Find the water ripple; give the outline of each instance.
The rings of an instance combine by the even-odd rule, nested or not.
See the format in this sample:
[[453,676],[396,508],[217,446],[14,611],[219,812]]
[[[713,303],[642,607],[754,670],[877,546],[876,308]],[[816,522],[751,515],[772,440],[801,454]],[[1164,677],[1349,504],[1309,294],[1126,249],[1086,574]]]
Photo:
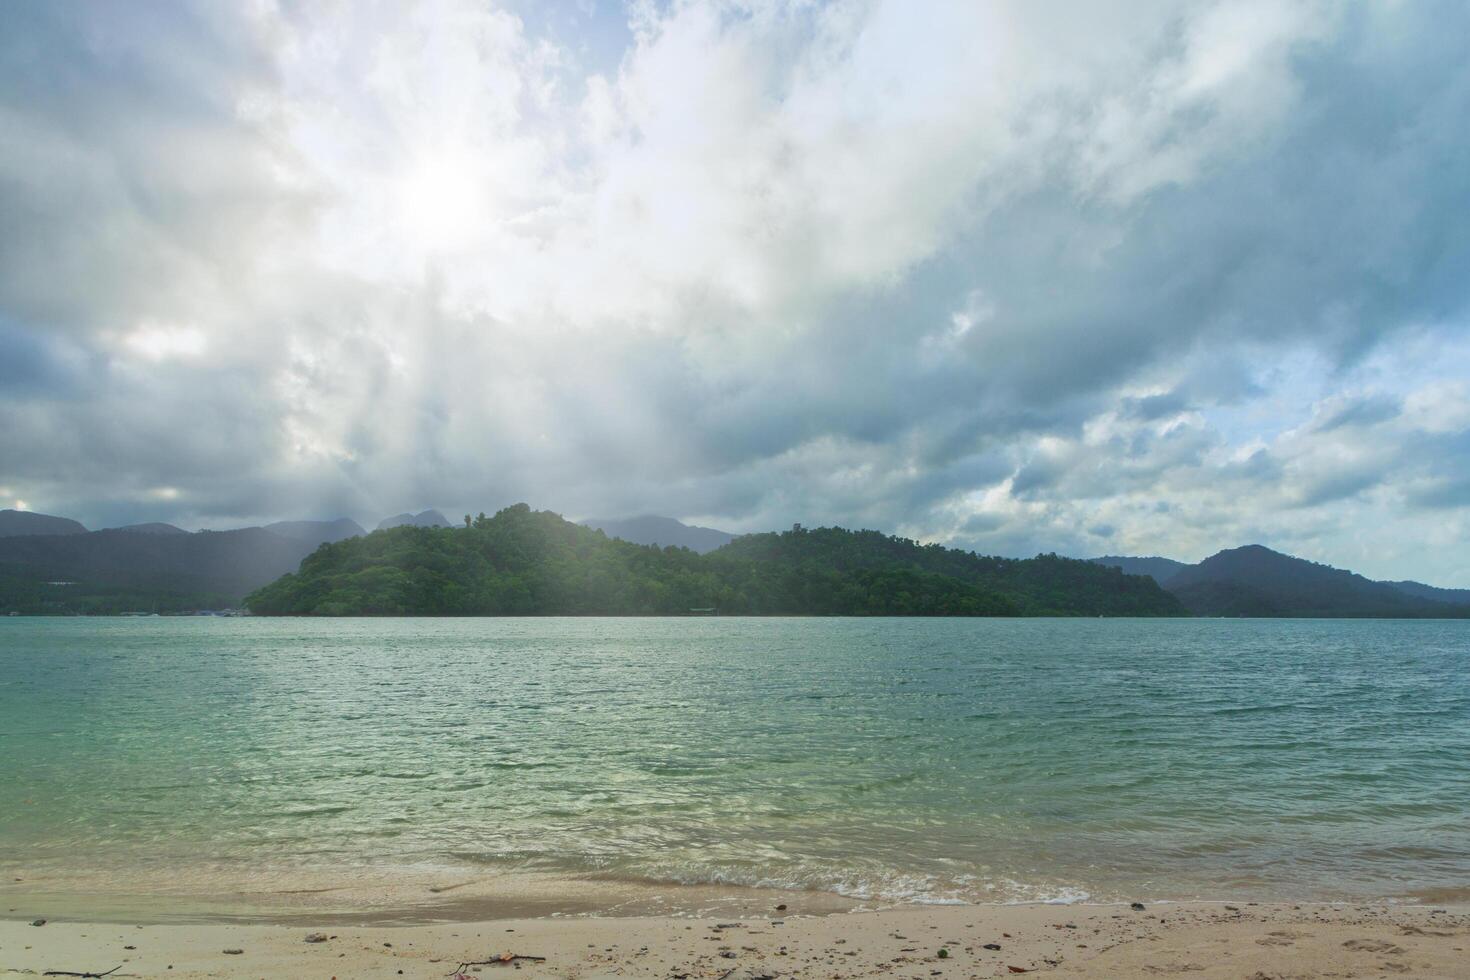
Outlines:
[[871,898],[934,901],[1126,896],[1336,898],[1453,892],[1470,881],[1470,622],[950,620],[12,620],[0,622],[1,867],[35,871],[196,863],[225,867],[488,867],[645,880],[812,888]]

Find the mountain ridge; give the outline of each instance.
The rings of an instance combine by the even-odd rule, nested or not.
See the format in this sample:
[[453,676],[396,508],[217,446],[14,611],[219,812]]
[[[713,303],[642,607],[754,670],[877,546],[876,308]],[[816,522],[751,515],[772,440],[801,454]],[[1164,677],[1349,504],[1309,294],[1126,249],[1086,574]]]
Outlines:
[[160,522],[145,522],[104,529],[105,530],[144,534],[160,534],[169,535],[186,534],[190,532],[171,524]]
[[1163,557],[1153,556],[1140,557],[1118,556],[1104,556],[1087,560],[1097,563],[1119,568],[1128,574],[1143,574],[1153,578],[1161,585],[1166,585],[1168,580],[1182,570],[1190,566],[1186,563]]
[[384,519],[377,525],[376,530],[385,530],[401,526],[436,527],[455,527],[440,511],[431,508],[416,514],[405,512]]
[[581,520],[579,524],[602,531],[609,536],[636,544],[681,547],[685,547],[702,554],[715,550],[731,542],[738,535],[712,528],[685,524],[677,519],[649,514],[626,518]]
[[[370,535],[352,519],[279,521],[260,527],[193,532],[157,522],[90,531],[72,519],[28,511],[0,510],[0,611],[108,611],[151,602],[179,608],[231,605],[294,569],[317,547]],[[1290,556],[1256,544],[1221,551],[1194,565],[1159,556],[1104,555],[1086,562],[1149,578],[1196,616],[1304,616],[1425,618],[1470,616],[1470,589],[1441,588],[1410,580],[1378,582],[1346,570]],[[579,525],[609,541],[710,555],[721,551],[753,559],[780,537],[765,533],[741,536],[653,515],[632,518],[583,520]],[[383,530],[406,527],[461,530],[435,509],[403,514],[381,521]],[[819,533],[878,534],[818,528]],[[58,581],[70,583],[65,590],[49,585]]]
[[88,529],[79,522],[71,519],[24,510],[5,509],[0,511],[0,538],[8,537],[65,535],[87,533]]
[[1470,602],[1456,601],[1457,594],[1470,591],[1441,589],[1415,582],[1376,582],[1356,573],[1277,552],[1257,543],[1221,551],[1193,565],[1167,559],[1106,556],[1089,561],[1147,574],[1178,598],[1193,614],[1202,616],[1392,618],[1470,617]]
[[0,612],[54,613],[102,613],[128,611],[180,611],[234,607],[253,590],[298,567],[301,560],[322,544],[364,532],[357,523],[345,518],[334,521],[298,521],[220,531],[188,532],[168,524],[152,523],[92,531],[0,536]]

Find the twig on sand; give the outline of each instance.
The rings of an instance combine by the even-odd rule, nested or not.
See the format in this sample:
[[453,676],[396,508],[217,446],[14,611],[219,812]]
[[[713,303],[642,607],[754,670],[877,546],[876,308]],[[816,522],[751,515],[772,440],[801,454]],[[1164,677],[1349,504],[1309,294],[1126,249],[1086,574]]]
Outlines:
[[457,977],[463,974],[472,967],[505,965],[523,960],[537,962],[544,962],[547,957],[532,955],[508,953],[504,953],[491,959],[480,961],[469,961],[460,963],[453,973],[449,974],[450,977]]
[[108,976],[120,969],[123,964],[119,965],[104,973],[88,972],[80,972],[57,970],[45,971],[42,976],[61,976],[85,978],[100,978]]

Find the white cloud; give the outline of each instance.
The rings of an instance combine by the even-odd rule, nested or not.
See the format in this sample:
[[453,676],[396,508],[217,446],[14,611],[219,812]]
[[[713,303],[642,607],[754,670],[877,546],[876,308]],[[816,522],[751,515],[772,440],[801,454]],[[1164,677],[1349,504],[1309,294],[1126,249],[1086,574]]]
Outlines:
[[[1459,216],[1470,201],[1458,121],[1470,107],[1462,11],[1252,1],[1107,5],[724,2],[636,5],[622,61],[588,76],[575,41],[544,35],[493,3],[437,0],[428,3],[160,9],[95,27],[62,6],[28,9],[0,47],[0,326],[3,477],[15,494],[57,510],[111,507],[103,497],[190,507],[197,524],[342,510],[364,518],[428,504],[477,510],[520,498],[577,514],[661,510],[745,529],[833,519],[1004,550],[1143,550],[1191,556],[1266,531],[1303,552],[1403,555],[1438,536],[1424,521],[1462,521],[1461,471],[1442,457],[1469,430],[1461,349],[1470,245]],[[47,55],[68,85],[38,82],[18,37]]]

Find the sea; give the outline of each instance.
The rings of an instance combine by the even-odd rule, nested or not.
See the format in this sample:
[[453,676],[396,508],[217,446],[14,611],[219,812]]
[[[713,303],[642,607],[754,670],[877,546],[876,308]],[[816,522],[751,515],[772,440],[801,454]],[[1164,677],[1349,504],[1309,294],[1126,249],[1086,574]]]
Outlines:
[[0,870],[7,894],[107,890],[241,895],[333,881],[542,881],[543,911],[588,883],[650,888],[773,889],[865,904],[1221,900],[1445,902],[1470,900],[1470,621],[724,618],[313,619],[147,618],[0,619]]

